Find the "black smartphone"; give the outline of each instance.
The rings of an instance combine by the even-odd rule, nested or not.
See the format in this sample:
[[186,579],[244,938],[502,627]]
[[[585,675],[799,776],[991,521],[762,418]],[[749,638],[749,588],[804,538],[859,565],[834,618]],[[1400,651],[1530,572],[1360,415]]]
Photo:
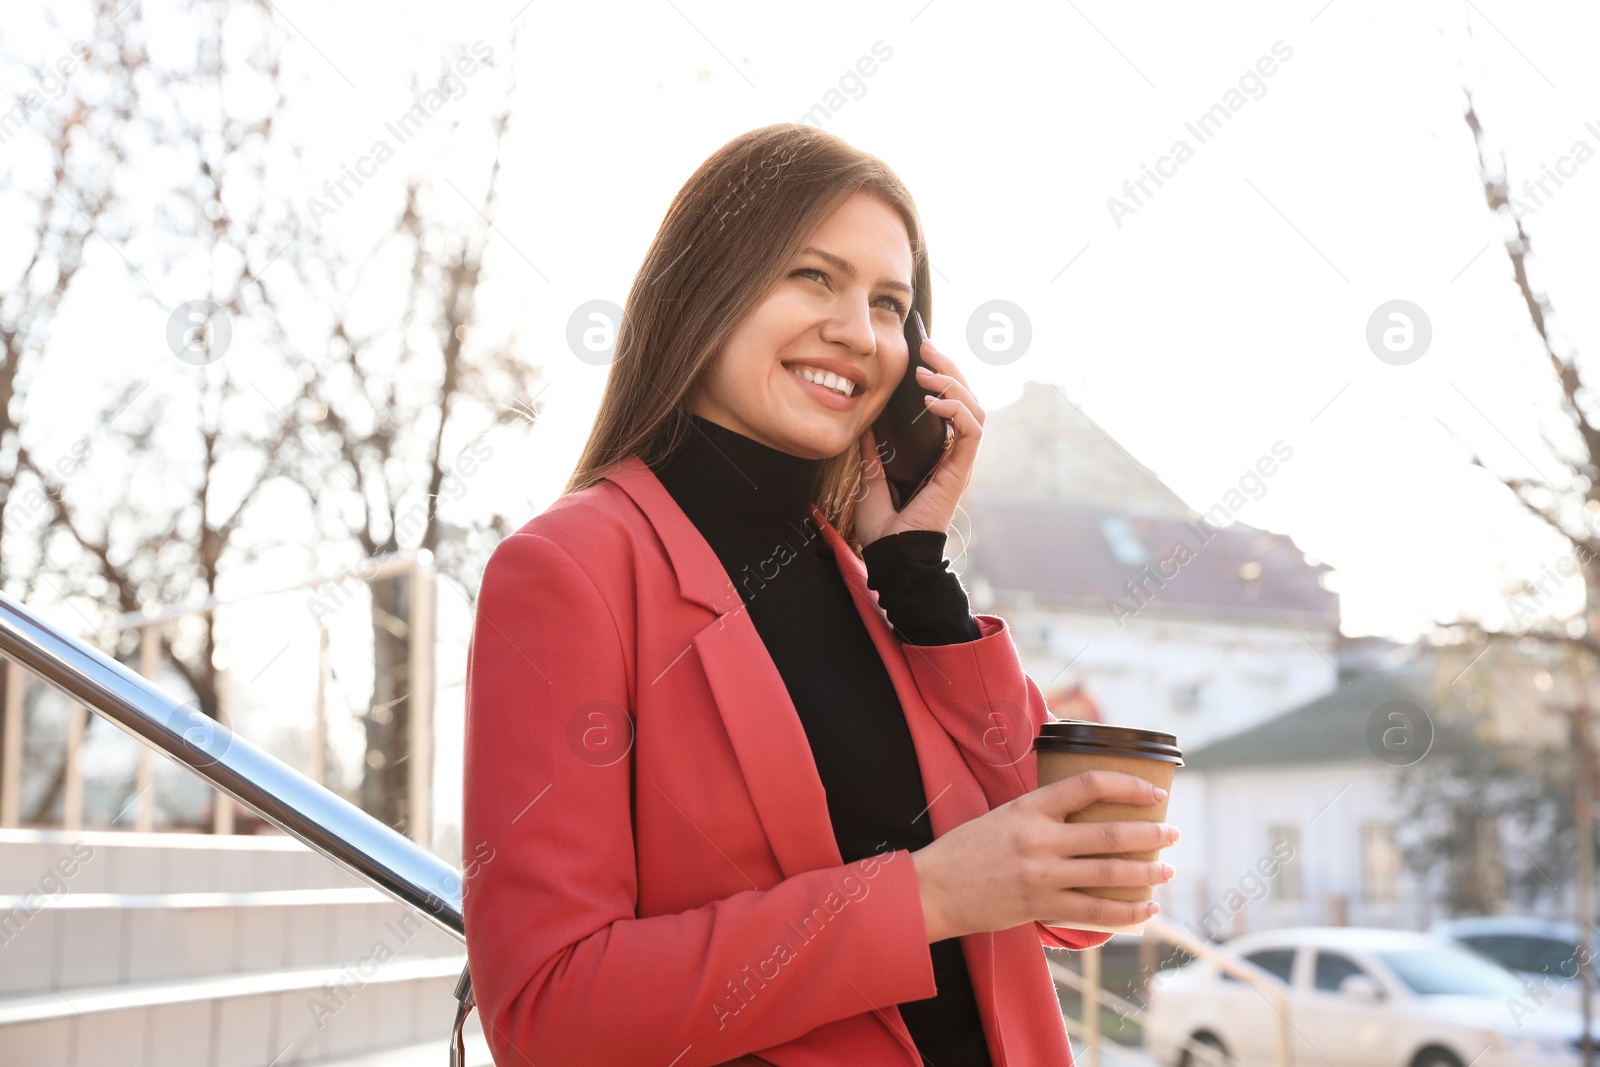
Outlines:
[[899,512],[922,489],[949,448],[954,436],[953,425],[928,409],[923,397],[937,394],[937,390],[924,388],[917,380],[915,368],[926,365],[921,358],[921,345],[927,336],[919,313],[914,308],[906,320],[905,329],[909,358],[904,376],[873,426],[873,434],[894,507]]

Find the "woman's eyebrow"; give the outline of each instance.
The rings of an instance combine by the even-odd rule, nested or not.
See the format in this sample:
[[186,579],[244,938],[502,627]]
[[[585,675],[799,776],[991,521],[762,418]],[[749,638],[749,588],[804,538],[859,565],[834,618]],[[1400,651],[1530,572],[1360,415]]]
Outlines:
[[[849,261],[838,255],[814,247],[808,246],[801,251],[815,255],[831,264],[852,279],[857,276],[857,270]],[[913,293],[912,287],[903,282],[893,279],[883,279],[878,282],[879,287],[903,292],[909,295]]]

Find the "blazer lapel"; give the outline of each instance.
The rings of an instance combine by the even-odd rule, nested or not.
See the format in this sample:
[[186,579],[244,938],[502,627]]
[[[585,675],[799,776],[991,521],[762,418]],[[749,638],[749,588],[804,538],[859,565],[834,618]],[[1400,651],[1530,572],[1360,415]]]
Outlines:
[[867,586],[865,565],[839,533],[814,509],[815,516],[835,555],[835,561],[898,694],[918,757],[928,805],[928,816],[936,836],[987,812],[987,802],[977,781],[966,768],[958,747],[928,710],[907,664],[907,651],[878,606],[877,597]]
[[624,490],[645,513],[666,549],[684,599],[704,606],[715,615],[692,637],[746,785],[784,877],[842,863],[827,810],[826,797],[804,730],[781,678],[726,571],[708,543],[651,470],[634,454],[617,463],[605,476]]

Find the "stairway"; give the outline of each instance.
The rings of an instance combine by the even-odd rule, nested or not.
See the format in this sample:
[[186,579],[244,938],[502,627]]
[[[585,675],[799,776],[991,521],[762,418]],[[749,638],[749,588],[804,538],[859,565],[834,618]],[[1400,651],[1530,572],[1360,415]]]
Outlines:
[[[455,1007],[452,991],[466,956],[459,940],[288,836],[0,830],[0,1064],[57,1064],[63,1067],[405,1067],[448,1064],[448,1039]],[[469,1023],[468,1064],[487,1065],[490,1061],[475,1014]]]

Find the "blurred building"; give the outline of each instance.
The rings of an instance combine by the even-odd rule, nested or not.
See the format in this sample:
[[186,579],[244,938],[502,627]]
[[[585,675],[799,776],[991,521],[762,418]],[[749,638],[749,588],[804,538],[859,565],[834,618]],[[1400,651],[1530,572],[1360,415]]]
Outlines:
[[[1427,753],[1435,674],[1426,664],[1368,674],[1347,674],[1347,683],[1286,713],[1186,754],[1184,777],[1186,849],[1169,857],[1186,876],[1163,906],[1167,916],[1219,940],[1250,929],[1322,924],[1422,928],[1440,915],[1432,895],[1402,868],[1396,790],[1400,764]],[[1390,732],[1391,763],[1381,758],[1384,732]]]
[[[1572,758],[1565,707],[1581,698],[1573,678],[1552,673],[1548,650],[1540,646],[1402,644],[1379,638],[1349,639],[1336,660],[1342,680],[1331,691],[1280,715],[1187,752],[1173,809],[1186,837],[1166,855],[1183,876],[1160,892],[1165,914],[1201,935],[1223,938],[1254,929],[1301,925],[1350,925],[1424,929],[1435,920],[1452,917],[1446,880],[1466,878],[1476,882],[1487,904],[1468,913],[1515,913],[1570,920],[1576,904],[1570,863],[1550,860],[1543,841],[1547,819],[1571,801],[1568,794],[1546,796],[1543,808],[1530,811],[1527,791],[1511,810],[1529,813],[1532,825],[1510,817],[1488,797],[1498,788],[1438,743],[1438,731],[1455,716],[1467,716],[1482,743],[1517,749],[1523,761],[1568,763]],[[1426,877],[1409,870],[1403,858],[1425,828],[1411,820],[1418,779],[1427,778],[1434,793],[1465,817],[1460,824],[1436,823],[1461,832],[1462,860],[1454,867],[1438,863]],[[1506,879],[1512,868],[1522,868],[1541,895],[1520,900]],[[1600,707],[1600,693],[1590,692],[1590,707]]]
[[[1272,478],[1254,469],[1242,488],[1202,512],[1190,507],[1053,385],[1029,381],[1017,403],[988,412],[981,454],[948,550],[975,607],[1006,617],[1026,669],[1051,699],[1072,694],[1072,705],[1051,708],[1060,717],[1083,717],[1070,708],[1091,707],[1104,722],[1172,732],[1186,750],[1246,728],[1329,691],[1335,683],[1334,659],[1339,640],[1338,596],[1321,582],[1328,567],[1305,557],[1290,538],[1245,526],[1230,517],[1249,499],[1270,490]],[[1261,467],[1274,470],[1282,464],[1263,443]]]

